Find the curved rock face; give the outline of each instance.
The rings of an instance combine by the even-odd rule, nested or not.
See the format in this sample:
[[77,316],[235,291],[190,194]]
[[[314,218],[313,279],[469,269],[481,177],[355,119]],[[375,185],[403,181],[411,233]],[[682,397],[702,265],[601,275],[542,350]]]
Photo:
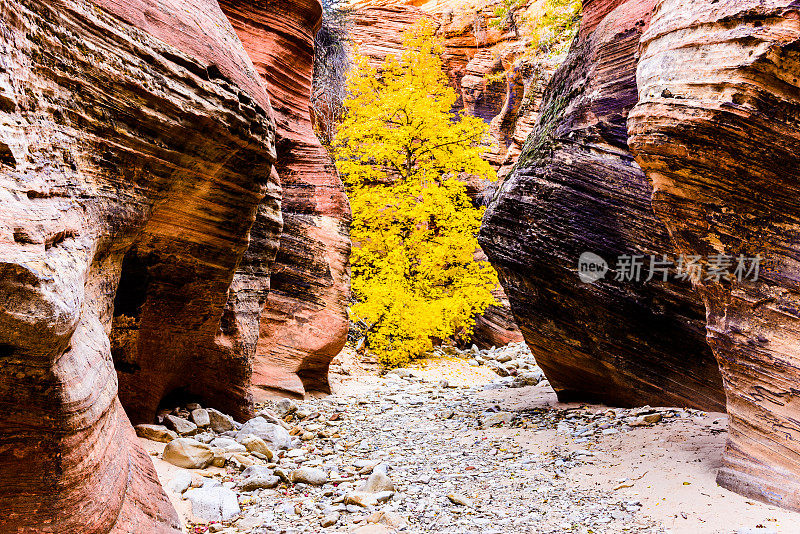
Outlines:
[[539,365],[562,400],[597,400],[616,405],[678,405],[720,410],[724,405],[720,375],[704,336],[704,315],[698,296],[692,293],[690,283],[663,282],[660,275],[647,282],[647,263],[641,281],[617,281],[613,271],[594,284],[582,283],[577,274],[578,260],[583,252],[596,253],[614,266],[619,255],[659,255],[672,251],[667,230],[651,211],[649,185],[627,148],[626,114],[636,102],[635,55],[642,30],[648,25],[653,2],[629,2],[607,14],[587,13],[587,20],[602,19],[594,31],[576,42],[566,61],[553,77],[546,89],[537,126],[527,141],[515,172],[502,184],[484,219],[479,242],[498,271],[518,324]]
[[118,397],[117,367],[126,408],[134,417],[146,419],[164,395],[179,387],[202,389],[212,405],[245,407],[248,357],[240,346],[253,344],[252,306],[248,299],[247,269],[235,273],[257,213],[266,221],[265,250],[276,247],[280,214],[277,205],[278,185],[272,173],[274,134],[267,93],[237,37],[214,0],[162,1],[7,0],[0,4],[0,505],[0,532],[102,533],[180,532],[177,516],[159,486],[150,458],[141,450]]
[[283,230],[280,247],[270,282],[271,287],[261,320],[260,336],[253,366],[252,383],[257,392],[274,392],[301,396],[308,390],[329,392],[328,369],[331,360],[345,345],[348,326],[346,309],[350,291],[349,266],[350,243],[348,227],[350,218],[349,204],[334,164],[314,133],[309,110],[313,56],[313,38],[321,19],[321,7],[318,0],[296,0],[281,3],[280,9],[262,9],[238,1],[222,0],[220,4],[238,33],[257,70],[268,86],[277,124],[277,170],[283,186]]
[[800,457],[797,396],[800,365],[796,354],[800,335],[800,297],[798,293],[800,209],[797,202],[800,170],[800,3],[787,0],[761,2],[750,0],[723,2],[664,0],[658,4],[650,29],[644,34],[638,72],[639,102],[629,118],[630,147],[653,184],[653,206],[668,226],[680,252],[705,257],[721,254],[763,258],[758,280],[701,280],[698,286],[707,307],[708,336],[724,377],[729,417],[729,440],[717,482],[735,491],[785,507],[800,509]]

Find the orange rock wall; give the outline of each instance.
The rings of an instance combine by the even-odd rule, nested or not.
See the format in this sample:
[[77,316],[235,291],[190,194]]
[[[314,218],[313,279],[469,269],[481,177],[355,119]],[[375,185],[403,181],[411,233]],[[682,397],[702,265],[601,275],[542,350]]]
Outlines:
[[629,146],[652,183],[654,209],[668,227],[679,252],[707,257],[719,254],[764,258],[757,281],[701,279],[696,287],[706,306],[708,338],[723,375],[729,418],[729,439],[717,480],[724,487],[773,504],[800,510],[800,413],[795,398],[800,369],[796,350],[800,344],[800,299],[798,295],[800,207],[797,193],[800,171],[800,4],[786,0],[762,2],[743,0],[715,3],[696,1],[664,0],[657,5],[650,28],[642,37],[637,73],[638,101],[628,120]]
[[321,6],[317,0],[298,0],[282,3],[281,9],[255,9],[247,3],[223,0],[220,4],[236,29],[244,46],[269,90],[276,119],[277,170],[283,190],[282,214],[284,223],[280,246],[271,277],[271,285],[260,323],[260,334],[253,364],[252,385],[257,396],[263,393],[302,395],[307,391],[329,392],[328,365],[345,345],[348,326],[346,309],[349,298],[349,203],[333,162],[314,134],[309,111],[313,57],[313,39],[321,19]]
[[[270,219],[280,220],[273,198],[279,189],[270,172],[274,161],[274,128],[267,94],[230,24],[214,1],[172,2],[8,1],[0,6],[0,301],[0,530],[4,532],[100,533],[180,532],[178,518],[158,483],[151,461],[139,447],[117,392],[131,403],[125,406],[134,415],[153,408],[172,386],[188,384],[208,391],[231,390],[232,404],[243,405],[245,364],[232,353],[236,335],[222,321],[230,286],[259,206],[272,205]],[[129,362],[112,357],[115,296],[121,277],[145,291],[126,291],[135,335],[154,352]],[[130,364],[118,380],[114,365]],[[146,381],[135,384],[125,378],[131,372]]]

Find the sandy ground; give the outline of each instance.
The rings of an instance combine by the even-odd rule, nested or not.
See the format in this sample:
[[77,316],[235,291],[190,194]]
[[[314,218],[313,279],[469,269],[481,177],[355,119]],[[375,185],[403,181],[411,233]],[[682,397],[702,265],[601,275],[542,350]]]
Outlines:
[[[609,492],[618,491],[643,504],[640,516],[648,516],[662,524],[673,534],[733,534],[742,529],[753,529],[754,534],[771,530],[781,534],[800,534],[800,514],[748,499],[718,486],[715,479],[727,438],[727,414],[710,412],[701,417],[679,420],[666,425],[637,428],[629,432],[608,436],[590,449],[597,454],[595,462],[566,472],[571,483],[586,487],[597,487]],[[601,405],[559,403],[552,388],[544,384],[537,386],[486,391],[478,395],[482,398],[495,401],[502,410],[515,411],[549,407],[562,409],[581,406],[594,411],[604,411],[609,407]],[[416,376],[431,381],[445,379],[454,385],[473,385],[487,383],[498,377],[487,367],[471,367],[459,358],[438,358],[415,363],[410,366]],[[511,437],[528,451],[545,454],[558,446],[571,451],[586,448],[586,444],[575,444],[570,436],[556,435],[555,431],[535,432],[522,429],[488,429],[477,434]],[[339,389],[363,388],[368,380],[366,375],[340,383]],[[615,490],[619,485],[633,485]]]
[[[595,463],[576,467],[566,473],[571,483],[587,487],[594,486],[608,492],[619,492],[641,502],[643,506],[638,515],[651,517],[674,534],[732,534],[741,529],[753,529],[754,533],[772,530],[781,534],[800,534],[800,514],[748,499],[717,486],[715,479],[727,437],[725,414],[711,412],[701,417],[681,419],[666,425],[636,428],[629,432],[608,436],[589,449],[596,453]],[[511,411],[550,406],[562,408],[572,406],[559,403],[550,387],[532,387],[484,392],[482,397],[496,401],[500,407]],[[556,447],[572,450],[585,449],[587,444],[576,445],[569,436],[558,436],[554,431],[536,432],[514,429],[494,429],[490,433],[510,435],[527,450],[544,453]],[[596,405],[583,405],[592,410],[603,411],[608,407]]]
[[[533,430],[517,428],[497,428],[471,431],[469,435],[453,436],[466,444],[478,439],[500,437],[513,440],[527,451],[544,455],[553,450],[589,450],[595,454],[592,461],[565,471],[568,484],[609,494],[620,494],[643,505],[637,516],[652,519],[671,534],[722,534],[757,533],[800,534],[800,515],[745,498],[716,486],[715,477],[727,436],[725,414],[708,413],[701,416],[680,419],[665,425],[635,428],[627,432],[605,436],[597,443],[576,443],[569,435],[557,435],[555,430]],[[505,411],[522,411],[537,408],[563,409],[580,406],[593,411],[605,411],[606,407],[598,405],[561,404],[547,383],[523,388],[487,390],[476,394],[480,399],[493,402]],[[498,377],[486,367],[470,367],[462,360],[454,358],[438,358],[410,366],[416,377],[435,382],[445,379],[455,386],[486,384]],[[346,359],[342,366],[351,374],[333,376],[334,393],[350,395],[366,394],[380,388],[380,383],[373,370],[364,370]],[[166,488],[179,469],[159,459],[164,444],[142,440],[142,444],[150,451],[162,482]],[[167,490],[184,519],[190,515],[189,503]],[[542,499],[536,495],[531,495],[530,499]]]

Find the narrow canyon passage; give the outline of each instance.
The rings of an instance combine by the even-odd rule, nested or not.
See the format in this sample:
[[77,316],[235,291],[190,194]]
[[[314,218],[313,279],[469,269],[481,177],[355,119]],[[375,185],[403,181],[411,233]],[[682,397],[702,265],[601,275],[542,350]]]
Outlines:
[[800,189],[800,0],[280,0],[0,0],[0,534],[272,534],[519,533],[800,534]]

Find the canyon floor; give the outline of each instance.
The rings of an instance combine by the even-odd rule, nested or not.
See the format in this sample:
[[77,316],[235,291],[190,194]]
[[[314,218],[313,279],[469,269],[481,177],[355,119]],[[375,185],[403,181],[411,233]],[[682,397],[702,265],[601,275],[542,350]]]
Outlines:
[[[800,534],[800,515],[747,499],[716,486],[715,475],[726,439],[726,415],[675,408],[612,409],[602,405],[560,404],[545,380],[534,386],[510,387],[511,378],[501,378],[485,365],[475,366],[460,358],[438,357],[382,377],[373,366],[363,367],[350,353],[337,369],[348,373],[333,375],[334,395],[297,402],[297,410],[283,417],[296,436],[293,446],[263,467],[285,480],[273,487],[244,491],[245,466],[184,470],[160,459],[165,444],[141,439],[153,458],[163,484],[191,532],[270,533],[355,532],[361,534],[400,532],[473,533],[663,533]],[[199,522],[186,495],[187,487],[216,487],[236,496],[242,512],[224,522]],[[325,484],[289,483],[285,475],[300,468],[324,474]]]

